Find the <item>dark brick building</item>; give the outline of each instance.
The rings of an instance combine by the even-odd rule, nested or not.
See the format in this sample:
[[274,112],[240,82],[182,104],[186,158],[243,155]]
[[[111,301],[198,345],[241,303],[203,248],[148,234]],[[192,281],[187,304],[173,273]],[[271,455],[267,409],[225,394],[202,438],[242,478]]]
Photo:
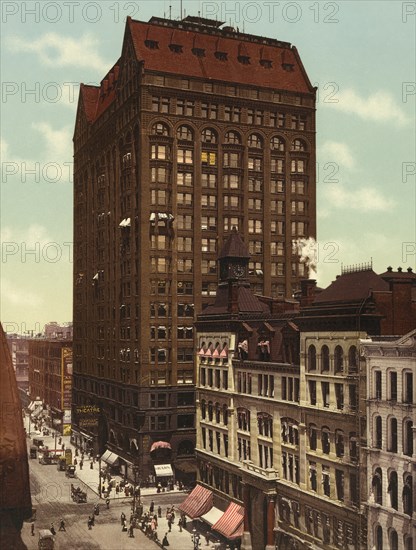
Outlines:
[[[218,251],[234,225],[241,232],[250,252],[249,280],[255,292],[276,297],[290,297],[306,272],[292,251],[292,240],[316,235],[315,192],[315,94],[295,47],[278,40],[244,34],[218,22],[190,17],[178,22],[154,17],[147,23],[127,19],[121,56],[98,86],[81,86],[74,138],[74,405],[95,404],[101,407],[100,429],[95,433],[75,429],[74,435],[81,442],[92,437],[101,452],[107,442],[127,469],[138,462],[144,476],[153,473],[152,463],[187,457],[195,441],[194,398],[194,316],[215,296],[218,277],[216,260]],[[171,456],[154,457],[151,446],[160,439],[171,443]]]

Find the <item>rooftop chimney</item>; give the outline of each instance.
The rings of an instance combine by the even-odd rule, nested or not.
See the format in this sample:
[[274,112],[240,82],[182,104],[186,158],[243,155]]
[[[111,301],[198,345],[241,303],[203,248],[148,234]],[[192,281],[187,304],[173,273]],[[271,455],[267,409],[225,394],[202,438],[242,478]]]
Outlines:
[[305,279],[301,281],[301,296],[300,301],[301,307],[308,306],[312,304],[315,298],[315,294],[317,282],[315,279]]

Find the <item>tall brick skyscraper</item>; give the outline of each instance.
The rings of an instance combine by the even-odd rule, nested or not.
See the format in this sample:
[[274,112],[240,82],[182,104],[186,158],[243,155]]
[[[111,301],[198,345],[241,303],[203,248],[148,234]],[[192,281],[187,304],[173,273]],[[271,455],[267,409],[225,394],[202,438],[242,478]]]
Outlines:
[[[121,56],[98,86],[81,85],[74,139],[75,168],[74,181],[74,437],[82,444],[103,452],[105,445],[117,455],[122,470],[138,464],[143,477],[155,473],[151,464],[175,461],[175,468],[187,470],[185,457],[192,454],[194,443],[194,356],[193,323],[195,315],[214,297],[218,278],[216,260],[219,249],[235,225],[250,251],[249,280],[255,292],[271,296],[291,296],[305,272],[292,250],[292,240],[316,235],[315,190],[315,94],[296,49],[287,42],[241,33],[216,21],[190,17],[178,22],[154,17],[147,23],[127,19]],[[99,423],[76,415],[86,403],[100,406],[101,414]],[[170,443],[171,450],[155,449],[159,440]]]

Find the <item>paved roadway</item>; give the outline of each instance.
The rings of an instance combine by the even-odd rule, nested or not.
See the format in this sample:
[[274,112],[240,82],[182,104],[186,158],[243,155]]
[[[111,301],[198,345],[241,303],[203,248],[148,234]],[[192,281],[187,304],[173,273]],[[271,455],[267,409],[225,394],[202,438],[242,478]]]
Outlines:
[[[57,465],[41,465],[37,459],[29,459],[31,491],[33,508],[36,509],[35,536],[31,536],[31,523],[24,523],[22,531],[22,539],[29,550],[38,549],[38,530],[49,529],[52,522],[57,532],[55,538],[55,550],[127,550],[131,549],[152,550],[161,547],[146,537],[139,528],[134,530],[134,538],[130,538],[127,533],[121,530],[120,516],[123,511],[129,521],[132,499],[124,497],[112,500],[107,511],[104,500],[100,500],[100,514],[95,517],[95,526],[89,531],[87,524],[88,518],[93,512],[94,504],[99,501],[98,496],[92,489],[78,480],[67,478],[64,472],[57,471]],[[188,522],[187,529],[180,532],[177,524],[178,516],[169,534],[166,518],[166,508],[175,505],[175,509],[184,500],[186,494],[179,492],[143,495],[144,510],[147,510],[152,499],[155,504],[155,510],[160,504],[163,512],[157,530],[160,541],[168,531],[169,550],[193,550],[194,546],[191,539],[192,521]],[[77,504],[72,501],[70,491],[71,482],[87,491],[87,503]],[[65,520],[66,532],[58,531],[61,518]],[[52,438],[43,437],[45,444],[53,449]],[[202,548],[209,548],[201,538]],[[29,446],[34,434],[31,434],[31,440],[27,439]]]

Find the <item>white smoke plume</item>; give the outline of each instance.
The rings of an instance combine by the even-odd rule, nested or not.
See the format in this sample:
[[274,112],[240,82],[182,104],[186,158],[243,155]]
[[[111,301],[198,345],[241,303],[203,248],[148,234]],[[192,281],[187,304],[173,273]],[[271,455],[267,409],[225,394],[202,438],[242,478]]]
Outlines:
[[314,238],[310,237],[307,239],[303,238],[292,241],[292,249],[294,254],[298,254],[300,258],[300,262],[305,264],[308,269],[308,278],[313,279],[317,279],[318,245]]

